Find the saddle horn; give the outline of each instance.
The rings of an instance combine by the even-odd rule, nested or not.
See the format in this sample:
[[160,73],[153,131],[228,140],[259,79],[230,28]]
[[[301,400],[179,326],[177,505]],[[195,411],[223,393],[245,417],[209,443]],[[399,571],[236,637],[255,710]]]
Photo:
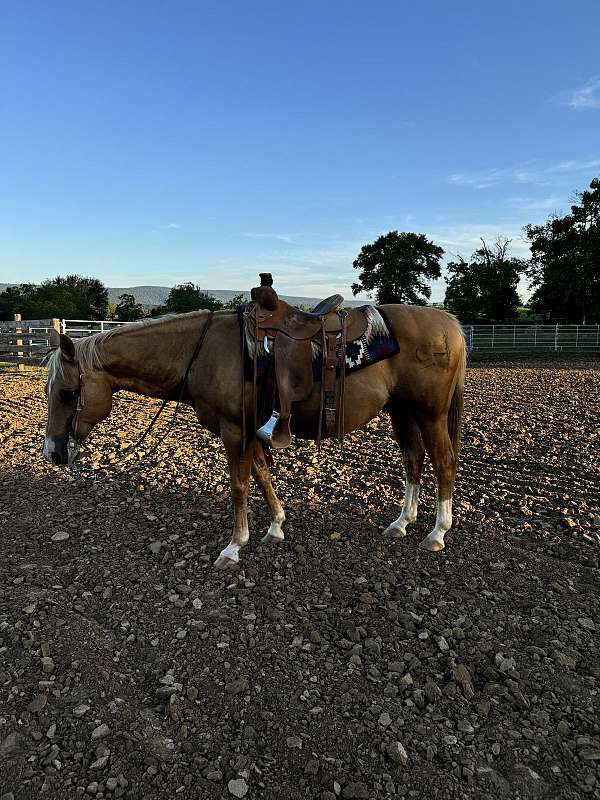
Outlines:
[[278,295],[272,287],[273,279],[271,273],[259,273],[261,281],[260,287],[256,287],[251,290],[251,297],[253,301],[269,311],[276,311],[279,301]]

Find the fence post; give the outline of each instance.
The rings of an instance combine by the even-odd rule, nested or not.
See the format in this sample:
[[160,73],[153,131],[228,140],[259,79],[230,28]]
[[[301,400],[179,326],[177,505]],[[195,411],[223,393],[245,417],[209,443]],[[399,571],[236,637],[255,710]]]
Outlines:
[[558,349],[558,342],[559,328],[559,324],[557,323],[555,327],[555,343],[554,350],[557,351]]
[[62,332],[64,335],[66,332],[66,320],[64,319],[62,319],[60,323],[60,328],[62,329],[58,332]]
[[[16,324],[15,327],[15,332],[16,338],[15,342],[16,346],[23,346],[23,340],[17,337],[22,333],[22,329],[20,325]],[[22,351],[17,351],[16,356],[17,356],[18,370],[23,372],[24,368],[23,360],[24,354]],[[15,313],[14,318],[15,323],[21,323],[21,314]]]

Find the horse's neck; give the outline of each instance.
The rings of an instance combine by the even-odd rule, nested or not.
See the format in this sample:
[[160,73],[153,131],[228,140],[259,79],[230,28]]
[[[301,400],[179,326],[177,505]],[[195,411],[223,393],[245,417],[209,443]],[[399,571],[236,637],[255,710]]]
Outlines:
[[145,395],[159,397],[168,397],[178,390],[185,373],[186,365],[196,341],[198,322],[195,331],[192,325],[181,321],[179,325],[173,324],[169,325],[170,320],[162,324],[151,325],[120,332],[107,339],[103,348],[102,359],[105,371],[109,376],[115,389],[124,389]]

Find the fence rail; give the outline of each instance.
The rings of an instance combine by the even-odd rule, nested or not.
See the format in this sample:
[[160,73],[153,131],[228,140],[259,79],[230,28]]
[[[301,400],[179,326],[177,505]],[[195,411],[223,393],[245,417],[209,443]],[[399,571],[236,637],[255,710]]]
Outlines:
[[72,338],[80,338],[110,330],[119,327],[128,323],[111,320],[101,320],[97,321],[91,320],[61,319],[60,324],[60,330]]
[[[562,353],[600,353],[600,325],[560,325],[463,325],[469,352],[473,354]],[[0,322],[0,362],[16,364],[20,370],[29,364],[39,364],[50,348],[50,331],[55,330],[77,339],[116,328],[127,323],[110,320],[77,320],[73,319],[21,320],[19,315],[15,315],[15,320],[10,322]]]
[[21,320],[20,315],[16,314],[14,321],[6,322],[0,322],[0,363],[15,365],[19,370],[23,370],[26,366],[39,366],[51,347],[50,339],[51,331],[60,331],[60,320],[56,319],[38,320]]
[[570,352],[600,352],[600,325],[555,325],[463,325],[469,351],[473,353],[491,353]]

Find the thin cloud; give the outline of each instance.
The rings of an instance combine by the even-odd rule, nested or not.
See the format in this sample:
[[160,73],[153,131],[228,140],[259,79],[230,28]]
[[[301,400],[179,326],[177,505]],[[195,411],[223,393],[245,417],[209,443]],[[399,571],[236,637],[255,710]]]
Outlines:
[[476,189],[485,189],[503,184],[524,185],[531,184],[543,186],[550,186],[560,184],[574,176],[600,168],[600,158],[585,161],[569,160],[545,167],[527,166],[522,167],[494,168],[486,170],[470,172],[459,172],[449,175],[447,179],[449,183],[459,186],[464,186]]
[[557,97],[559,103],[568,107],[575,111],[600,109],[600,77],[594,77],[581,86],[574,89],[562,92]]
[[557,195],[550,195],[544,198],[516,197],[509,198],[509,201],[513,206],[521,211],[538,212],[552,211],[560,208],[564,203],[564,198]]
[[171,222],[157,226],[154,230],[155,232],[167,230],[178,230],[182,228],[182,224],[175,222]]
[[248,238],[261,240],[263,239],[279,241],[291,244],[295,243],[298,234],[285,234],[269,233],[247,232],[243,232],[241,235]]

